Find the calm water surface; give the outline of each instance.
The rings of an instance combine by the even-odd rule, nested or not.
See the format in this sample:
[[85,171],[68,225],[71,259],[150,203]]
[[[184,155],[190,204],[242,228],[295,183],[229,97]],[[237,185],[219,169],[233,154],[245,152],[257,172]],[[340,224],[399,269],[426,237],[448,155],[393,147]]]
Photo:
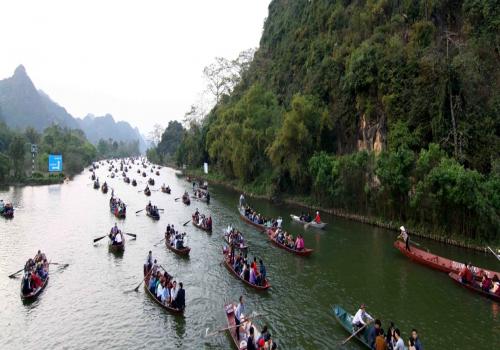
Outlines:
[[[366,303],[371,314],[383,320],[383,328],[392,319],[401,330],[406,340],[412,327],[419,329],[425,349],[492,349],[500,346],[500,305],[456,286],[446,275],[411,262],[392,246],[396,233],[326,215],[322,218],[330,224],[325,231],[307,230],[285,219],[285,227],[294,233],[303,232],[307,246],[316,249],[310,258],[296,257],[269,244],[260,232],[240,221],[236,210],[239,194],[217,186],[211,188],[212,200],[210,205],[194,201],[189,208],[173,200],[191,186],[171,169],[163,168],[154,188],[159,189],[161,183],[171,184],[172,196],[155,191],[150,198],[153,204],[165,209],[159,222],[154,222],[143,213],[134,214],[146,205],[148,198],[137,190],[145,185],[133,187],[124,183],[119,175],[114,179],[107,178],[107,167],[101,167],[97,172],[101,180],[106,179],[117,195],[128,204],[128,217],[119,223],[124,231],[138,234],[137,240],[128,241],[123,256],[117,256],[109,252],[106,238],[93,245],[93,239],[107,233],[116,220],[108,211],[109,196],[93,189],[87,171],[65,185],[0,189],[0,197],[20,207],[13,220],[0,220],[0,349],[176,349],[233,349],[233,344],[227,335],[204,338],[205,330],[225,326],[223,304],[245,295],[248,310],[266,314],[257,324],[268,324],[274,337],[283,349],[336,349],[347,335],[335,321],[330,311],[332,304],[340,304],[353,314],[361,303]],[[272,287],[266,294],[246,288],[221,265],[222,228],[232,223],[244,233],[251,247],[250,254],[264,259]],[[140,288],[138,292],[123,293],[134,288],[142,278],[142,266],[150,248],[159,261],[186,289],[187,306],[184,317],[175,316],[158,307]],[[18,269],[41,248],[53,262],[70,263],[69,267],[61,271],[52,265],[49,284],[38,300],[31,304],[23,304],[19,296],[20,279],[8,279],[8,275]],[[189,260],[178,257],[162,245],[152,246],[161,240],[167,223],[179,225],[189,220],[196,207],[214,218],[214,233],[208,235],[189,224],[186,228],[191,254]],[[500,263],[492,256],[418,240],[434,252],[463,261],[470,260],[477,265],[500,271]],[[289,217],[289,213],[300,213],[300,208],[273,205],[265,201],[250,200],[252,205],[266,215]],[[363,349],[356,341],[351,341],[342,349]],[[128,173],[142,182],[135,167]]]

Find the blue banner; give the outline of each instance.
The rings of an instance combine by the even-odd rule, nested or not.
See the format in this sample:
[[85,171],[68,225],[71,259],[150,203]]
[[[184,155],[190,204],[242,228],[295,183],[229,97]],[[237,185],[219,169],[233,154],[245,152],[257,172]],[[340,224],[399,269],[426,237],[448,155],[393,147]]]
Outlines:
[[62,172],[63,168],[63,164],[62,155],[49,155],[48,162],[48,171],[51,172]]

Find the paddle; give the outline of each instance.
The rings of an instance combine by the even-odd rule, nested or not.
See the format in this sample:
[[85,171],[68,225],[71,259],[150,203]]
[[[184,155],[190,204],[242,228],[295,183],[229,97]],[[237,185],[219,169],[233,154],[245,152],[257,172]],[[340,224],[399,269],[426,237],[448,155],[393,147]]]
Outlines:
[[142,209],[137,211],[136,210],[136,214],[137,214],[142,211],[146,209]]
[[155,247],[159,245],[159,244],[165,240],[165,238],[164,238],[153,246],[155,246]]
[[100,237],[93,240],[94,244],[95,243],[100,240],[108,236],[109,235],[105,235],[105,236]]
[[255,312],[254,311],[253,316],[244,319],[244,320],[241,325],[237,325],[221,328],[220,329],[213,331],[215,332],[208,333],[209,329],[209,327],[206,328],[205,337],[209,337],[225,331],[228,330],[235,328],[240,327],[243,323],[259,317],[265,316],[265,314],[255,314]]
[[185,226],[192,220],[189,220],[182,225]]
[[181,198],[179,197],[177,198],[175,198],[174,201],[177,201]]
[[492,254],[500,261],[500,254],[496,254],[489,246],[487,247]]
[[49,262],[50,265],[61,265],[63,269],[64,268],[65,268],[69,266],[69,264],[66,264],[54,262]]
[[127,233],[125,232],[123,233],[134,238],[138,237],[136,236],[138,235],[131,233]]
[[342,345],[346,344],[349,340],[355,336],[362,330],[368,326],[372,321],[370,321],[360,328],[354,333],[342,342]]
[[23,268],[18,271],[8,276],[10,278],[15,278],[15,274],[16,275],[24,270],[24,268]]
[[146,279],[151,273],[153,270],[152,268],[141,281],[139,285],[135,288],[131,291],[133,291],[137,292],[139,288]]

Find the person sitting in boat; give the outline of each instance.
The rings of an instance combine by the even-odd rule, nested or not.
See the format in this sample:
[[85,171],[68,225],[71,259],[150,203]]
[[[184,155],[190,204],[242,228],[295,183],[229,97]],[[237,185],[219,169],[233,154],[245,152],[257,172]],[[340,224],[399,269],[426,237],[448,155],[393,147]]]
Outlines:
[[362,304],[359,309],[356,313],[352,320],[353,331],[354,330],[356,330],[362,327],[366,326],[367,322],[372,322],[374,319],[366,312],[366,308],[365,304]]
[[160,281],[157,286],[156,288],[156,292],[155,294],[157,299],[161,301],[161,298],[163,294],[164,284],[164,280],[163,282],[160,278]]
[[492,285],[492,281],[484,271],[482,274],[482,279],[480,283],[480,286],[483,291],[487,292],[491,289]]
[[166,234],[169,235],[170,234],[170,230],[171,230],[170,224],[168,224],[166,228]]
[[181,281],[179,284],[180,287],[173,302],[173,307],[182,310],[185,308],[185,291],[183,287],[183,283]]
[[375,349],[375,346],[376,338],[381,327],[381,321],[378,319],[376,319],[374,323],[374,326],[369,329],[368,336],[368,340],[371,349]]
[[37,274],[39,275],[42,280],[44,280],[47,278],[48,274],[47,269],[46,271],[47,262],[45,258],[43,261],[38,264],[37,269]]
[[163,287],[164,287],[162,290],[162,294],[160,298],[161,302],[166,305],[168,305],[170,300],[170,291],[168,287],[165,283],[167,283],[165,280]]
[[300,251],[304,250],[304,240],[301,234],[298,234],[297,239],[296,238],[294,249],[298,251]]
[[471,263],[464,264],[464,265],[462,269],[459,274],[460,279],[461,283],[466,284],[472,284],[474,279],[473,274],[471,270]]
[[119,230],[117,226],[117,224],[116,222],[113,228],[112,226],[111,233],[111,234],[115,235],[117,234]]
[[176,240],[175,247],[177,249],[183,249],[184,247],[183,243],[183,238],[185,235],[185,233],[181,234],[177,234],[176,236]]
[[32,270],[31,274],[31,278],[32,284],[33,289],[36,290],[42,286],[43,284],[42,280],[41,279],[34,270],[33,272]]
[[123,238],[122,233],[119,229],[118,232],[114,235],[114,239],[112,243],[114,245],[121,245],[123,241]]
[[496,274],[495,274],[492,279],[492,288],[490,289],[490,293],[500,296],[500,280]]
[[151,270],[153,263],[152,251],[150,250],[147,257],[146,263],[144,265],[144,275],[145,275]]
[[27,273],[23,276],[22,291],[22,292],[24,295],[28,295],[32,293],[33,291],[33,289],[31,281],[31,274]]

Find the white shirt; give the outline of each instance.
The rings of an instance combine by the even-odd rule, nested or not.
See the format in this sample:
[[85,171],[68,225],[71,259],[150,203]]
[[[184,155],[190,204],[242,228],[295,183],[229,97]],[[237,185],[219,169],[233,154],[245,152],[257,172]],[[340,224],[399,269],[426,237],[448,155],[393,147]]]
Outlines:
[[176,288],[171,288],[170,293],[172,300],[175,300],[177,295],[178,289]]
[[244,304],[240,303],[239,303],[236,309],[235,316],[238,321],[241,321],[241,317],[243,313],[244,315],[245,309]]
[[122,243],[122,238],[121,233],[117,233],[119,234],[116,234],[115,238],[115,242],[120,243]]
[[407,240],[408,236],[407,232],[404,230],[401,232],[402,239],[405,241]]
[[162,283],[159,283],[157,288],[156,295],[157,297],[161,297],[163,293],[163,288],[161,284]]
[[370,319],[371,321],[372,317],[362,309],[359,309],[352,320],[352,324],[356,324],[361,323],[362,325],[366,325],[365,324],[364,318]]
[[278,227],[281,227],[282,223],[282,219],[280,217],[279,219],[278,217],[277,222]]

